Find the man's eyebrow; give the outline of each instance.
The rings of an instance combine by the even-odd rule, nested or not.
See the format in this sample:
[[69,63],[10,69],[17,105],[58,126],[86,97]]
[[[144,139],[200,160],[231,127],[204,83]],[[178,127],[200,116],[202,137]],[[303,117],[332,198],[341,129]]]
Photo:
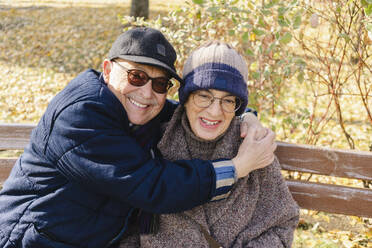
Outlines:
[[[145,65],[150,67],[154,67],[158,69],[160,70],[158,71],[161,71],[163,75],[158,77],[165,77],[169,79],[173,77],[168,73],[168,72],[161,68],[153,65]],[[149,74],[147,70],[146,71],[145,67],[142,67],[142,65],[138,63],[136,63],[137,65],[132,68],[129,69],[135,69],[143,71],[148,74]]]

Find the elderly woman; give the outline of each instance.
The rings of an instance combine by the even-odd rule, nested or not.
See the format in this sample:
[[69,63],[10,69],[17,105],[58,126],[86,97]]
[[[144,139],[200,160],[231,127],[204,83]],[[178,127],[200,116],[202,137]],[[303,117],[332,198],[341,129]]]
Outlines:
[[[298,221],[298,206],[294,201],[281,175],[279,161],[275,161],[264,168],[251,171],[247,177],[239,180],[235,185],[229,196],[223,200],[209,203],[181,213],[160,215],[158,231],[154,234],[141,234],[139,240],[141,247],[270,247],[290,247],[293,239],[293,233]],[[170,160],[191,159],[209,159],[232,158],[237,154],[241,140],[240,135],[240,123],[236,116],[242,113],[247,106],[248,96],[246,81],[248,76],[247,65],[242,56],[228,45],[220,42],[209,42],[195,50],[185,63],[183,73],[185,83],[179,90],[180,105],[167,125],[163,137],[158,145],[159,150],[165,158]],[[254,133],[248,132],[248,140],[252,147],[252,156],[266,156],[261,148],[255,146]],[[123,241],[121,247],[125,246]]]

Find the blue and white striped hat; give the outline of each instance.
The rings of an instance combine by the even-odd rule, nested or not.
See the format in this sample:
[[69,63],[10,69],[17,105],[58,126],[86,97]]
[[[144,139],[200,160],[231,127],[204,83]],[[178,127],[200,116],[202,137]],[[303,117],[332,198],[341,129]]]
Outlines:
[[240,98],[242,102],[241,107],[236,111],[236,115],[239,115],[243,113],[248,103],[248,92],[246,83],[248,79],[248,67],[244,59],[237,51],[227,44],[219,41],[212,41],[203,45],[196,50],[189,56],[184,65],[183,72],[183,78],[184,82],[179,89],[179,99],[181,104],[184,104],[187,100],[189,95],[194,91],[202,89],[215,89],[228,92]]

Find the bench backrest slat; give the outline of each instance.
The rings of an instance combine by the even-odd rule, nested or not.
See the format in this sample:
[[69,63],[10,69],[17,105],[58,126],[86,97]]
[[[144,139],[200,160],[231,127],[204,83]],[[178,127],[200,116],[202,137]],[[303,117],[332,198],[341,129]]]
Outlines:
[[27,124],[1,124],[0,127],[0,150],[22,150],[28,144],[30,136],[30,134],[35,125]]
[[[291,144],[282,142],[278,142],[278,148],[275,152],[281,164],[283,169],[293,171],[304,172],[329,176],[353,178],[367,180],[372,180],[372,152],[365,152],[333,149],[329,149],[305,145]],[[288,185],[294,198],[302,208],[335,213],[360,216],[372,218],[372,189],[356,188],[327,184],[313,183],[305,181],[293,180],[287,180]],[[28,143],[31,131],[36,126],[32,125],[6,124],[0,124],[0,149],[23,149]],[[8,176],[12,167],[16,161],[16,158],[0,158],[0,186]]]
[[350,215],[354,215],[372,218],[372,189],[355,188],[344,186],[325,184],[315,183],[293,180],[287,180],[287,184],[294,198],[301,208],[303,208],[321,211]]
[[291,144],[282,142],[278,142],[278,147],[275,153],[279,158],[282,168],[286,170],[304,172],[330,176],[352,178],[366,180],[372,180],[372,153],[368,152],[348,150],[343,150],[322,148],[313,146]]

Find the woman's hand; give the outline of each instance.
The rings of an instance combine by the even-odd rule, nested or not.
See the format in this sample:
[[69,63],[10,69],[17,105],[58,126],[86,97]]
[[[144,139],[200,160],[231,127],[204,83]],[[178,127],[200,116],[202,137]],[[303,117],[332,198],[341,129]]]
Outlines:
[[252,171],[258,169],[263,168],[270,164],[274,161],[274,152],[277,146],[275,140],[275,133],[271,130],[266,128],[267,134],[261,140],[256,140],[254,136],[256,132],[256,127],[249,127],[246,135],[240,147],[237,155],[232,160],[235,166],[236,173],[238,178],[244,177],[248,175]]
[[254,139],[258,141],[259,140],[263,139],[268,133],[269,130],[263,126],[262,125],[254,113],[248,112],[243,115],[243,120],[241,123],[241,136],[242,138],[246,137],[248,130],[248,128],[253,128],[254,130]]

